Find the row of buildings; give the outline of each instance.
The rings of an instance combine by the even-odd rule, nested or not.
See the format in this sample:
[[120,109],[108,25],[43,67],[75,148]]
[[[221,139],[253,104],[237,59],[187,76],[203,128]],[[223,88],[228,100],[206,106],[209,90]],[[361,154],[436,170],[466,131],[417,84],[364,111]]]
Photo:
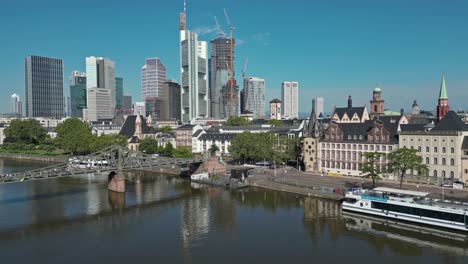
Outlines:
[[[363,154],[370,152],[379,152],[387,154],[399,148],[407,148],[416,149],[421,156],[424,163],[428,165],[430,170],[428,175],[420,175],[415,171],[406,172],[412,177],[431,182],[437,182],[441,179],[448,178],[468,181],[468,127],[465,113],[451,111],[449,107],[445,78],[443,76],[441,84],[437,108],[435,115],[420,111],[419,106],[414,102],[411,114],[406,114],[402,110],[400,114],[384,110],[384,101],[382,97],[382,90],[378,87],[373,90],[373,98],[370,102],[370,110],[365,106],[353,107],[351,95],[346,107],[335,107],[331,116],[327,118],[318,117],[313,109],[304,133],[303,148],[302,152],[304,169],[309,172],[341,176],[363,176],[361,170],[365,160]],[[388,161],[384,155],[379,162],[382,169],[388,165]],[[385,177],[392,178],[397,177],[389,173]]]

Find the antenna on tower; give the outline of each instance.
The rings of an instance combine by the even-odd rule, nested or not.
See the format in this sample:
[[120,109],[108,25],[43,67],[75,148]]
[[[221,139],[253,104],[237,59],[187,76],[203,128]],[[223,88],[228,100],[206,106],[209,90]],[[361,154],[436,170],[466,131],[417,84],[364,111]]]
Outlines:
[[246,70],[247,72],[248,62],[248,58],[245,58],[245,61],[244,66],[242,72],[242,78],[246,77],[245,76]]
[[184,0],[184,14],[186,14],[186,0]]

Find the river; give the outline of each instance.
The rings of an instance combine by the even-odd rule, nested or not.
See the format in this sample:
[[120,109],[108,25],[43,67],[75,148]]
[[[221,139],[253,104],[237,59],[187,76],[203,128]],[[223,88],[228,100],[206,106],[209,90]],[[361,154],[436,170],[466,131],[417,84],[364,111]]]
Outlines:
[[[251,188],[238,191],[232,191],[193,184],[184,180],[154,173],[127,173],[127,192],[123,194],[109,193],[106,188],[106,175],[91,175],[0,185],[0,250],[3,263],[64,263],[84,261],[114,263],[233,263],[245,262],[265,263],[334,263],[338,262],[357,263],[468,263],[468,239],[465,234],[433,229],[358,215],[343,214],[337,202]],[[35,162],[0,160],[0,170],[12,172],[26,168],[30,169],[48,165]]]

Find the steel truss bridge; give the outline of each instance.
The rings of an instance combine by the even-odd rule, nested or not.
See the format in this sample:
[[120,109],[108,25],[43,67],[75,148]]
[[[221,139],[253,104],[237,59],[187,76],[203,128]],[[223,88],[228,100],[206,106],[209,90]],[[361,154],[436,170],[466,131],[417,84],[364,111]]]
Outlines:
[[0,183],[7,183],[56,178],[61,177],[65,177],[82,174],[95,173],[101,173],[115,171],[146,169],[179,166],[188,170],[190,166],[203,163],[203,160],[199,159],[170,158],[164,157],[160,157],[156,155],[150,155],[135,151],[132,151],[120,146],[113,146],[95,153],[85,156],[72,157],[66,162],[43,168],[28,171],[9,174],[0,174]]

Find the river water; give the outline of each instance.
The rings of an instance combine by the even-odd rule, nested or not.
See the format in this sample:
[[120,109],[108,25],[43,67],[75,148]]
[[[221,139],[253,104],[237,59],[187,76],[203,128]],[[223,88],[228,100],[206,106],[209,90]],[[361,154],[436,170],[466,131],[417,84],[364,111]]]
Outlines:
[[[72,262],[141,263],[310,263],[376,263],[468,263],[468,239],[465,234],[388,221],[382,219],[342,213],[338,202],[318,199],[312,199],[297,195],[250,188],[239,191],[233,191],[199,185],[155,173],[127,173],[127,192],[123,194],[109,193],[106,188],[106,175],[93,175],[0,185],[0,255],[3,263],[68,263]],[[0,170],[12,172],[22,169],[34,169],[48,164],[0,160]]]

